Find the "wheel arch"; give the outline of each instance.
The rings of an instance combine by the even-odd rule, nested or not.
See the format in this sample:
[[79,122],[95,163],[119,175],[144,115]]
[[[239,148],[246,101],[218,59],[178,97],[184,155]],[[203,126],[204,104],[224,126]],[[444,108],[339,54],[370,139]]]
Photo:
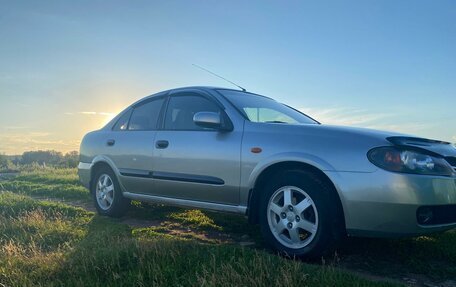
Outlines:
[[275,162],[264,168],[261,171],[255,178],[253,186],[250,190],[248,198],[248,205],[247,214],[249,222],[254,224],[258,223],[259,204],[262,193],[262,189],[269,179],[275,174],[288,170],[298,170],[310,172],[323,182],[330,186],[335,198],[338,209],[338,213],[344,232],[346,231],[344,210],[338,190],[333,182],[324,171],[311,164],[305,162],[292,160],[293,161],[287,161]]
[[[119,177],[119,173],[114,164],[110,159],[104,156],[98,156],[93,159],[90,171],[90,192],[92,192],[91,189],[95,175],[96,171],[100,169],[102,167],[106,167],[112,170],[117,178]],[[121,188],[123,188],[122,185]]]

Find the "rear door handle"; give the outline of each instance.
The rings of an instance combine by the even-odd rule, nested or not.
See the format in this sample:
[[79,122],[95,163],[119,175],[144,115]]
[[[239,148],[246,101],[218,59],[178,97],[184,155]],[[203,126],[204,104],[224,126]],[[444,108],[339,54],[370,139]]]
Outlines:
[[156,148],[160,149],[164,149],[168,147],[169,143],[167,140],[160,140],[156,141],[156,145],[155,143]]
[[115,140],[113,139],[108,139],[110,140],[106,140],[108,141],[106,142],[108,146],[113,146],[115,144]]

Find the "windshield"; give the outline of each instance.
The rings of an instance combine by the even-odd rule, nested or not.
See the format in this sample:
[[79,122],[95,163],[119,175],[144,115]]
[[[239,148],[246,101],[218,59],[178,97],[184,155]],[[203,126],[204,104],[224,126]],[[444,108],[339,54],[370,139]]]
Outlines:
[[319,123],[304,114],[296,110],[267,97],[262,96],[239,91],[229,90],[217,90],[223,95],[249,120],[252,122],[271,123],[302,124],[317,124]]

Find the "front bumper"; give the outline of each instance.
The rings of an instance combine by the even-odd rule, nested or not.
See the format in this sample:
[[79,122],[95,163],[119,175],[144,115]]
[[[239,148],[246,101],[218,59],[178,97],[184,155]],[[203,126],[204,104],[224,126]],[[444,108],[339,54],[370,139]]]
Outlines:
[[90,189],[91,171],[92,164],[90,163],[79,162],[78,167],[78,173],[80,181],[85,188]]
[[[399,236],[414,236],[456,228],[456,221],[443,224],[419,224],[417,218],[417,209],[424,206],[456,206],[456,178],[395,173],[379,170],[369,173],[345,172],[327,172],[328,175],[338,190],[344,211],[347,234],[355,236],[390,237]],[[450,213],[456,209],[450,208]]]

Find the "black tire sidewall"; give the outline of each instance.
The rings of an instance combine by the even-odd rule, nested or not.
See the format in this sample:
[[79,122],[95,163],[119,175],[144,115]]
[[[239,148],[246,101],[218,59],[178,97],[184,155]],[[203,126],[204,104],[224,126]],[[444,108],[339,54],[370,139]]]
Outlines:
[[[105,216],[118,217],[123,215],[125,211],[128,204],[127,200],[123,197],[120,185],[115,174],[111,169],[106,167],[103,167],[98,169],[95,173],[91,188],[92,197],[94,201],[94,204],[99,214]],[[96,186],[100,177],[105,174],[108,175],[111,179],[113,183],[114,187],[114,199],[112,204],[109,208],[105,210],[100,207],[97,200],[96,195]]]
[[[335,214],[336,206],[333,199],[333,195],[330,187],[325,184],[312,174],[304,171],[286,171],[275,176],[269,180],[264,189],[264,193],[260,200],[259,217],[260,225],[262,233],[267,243],[286,256],[295,257],[303,257],[311,259],[317,258],[323,255],[332,248],[333,232],[332,228]],[[316,207],[318,214],[318,219],[319,223],[317,232],[311,243],[304,247],[299,249],[295,249],[289,248],[281,244],[275,237],[270,229],[268,221],[268,207],[269,201],[274,192],[285,186],[294,186],[298,187],[307,193],[313,201]]]

